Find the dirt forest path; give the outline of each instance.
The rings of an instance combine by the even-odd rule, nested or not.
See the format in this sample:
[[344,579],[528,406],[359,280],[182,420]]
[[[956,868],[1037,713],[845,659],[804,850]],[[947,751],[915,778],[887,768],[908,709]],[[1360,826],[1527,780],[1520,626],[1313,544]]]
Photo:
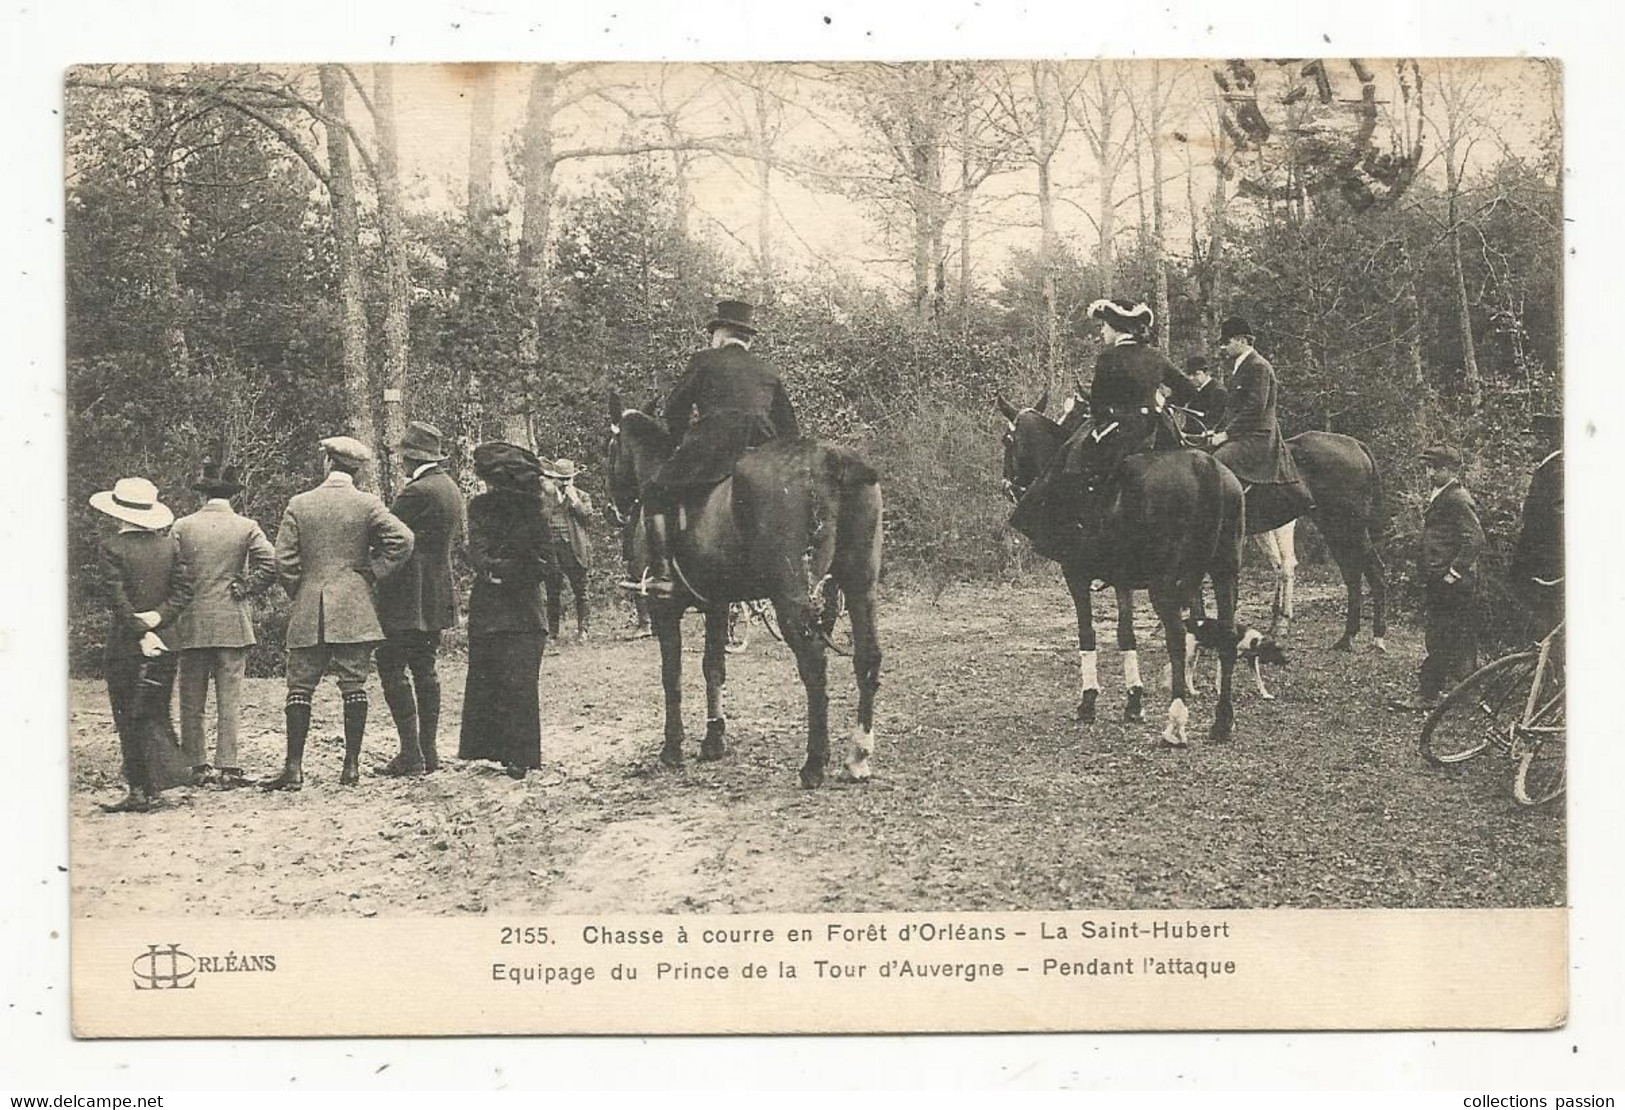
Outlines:
[[[1410,687],[1421,652],[1418,632],[1391,627],[1388,655],[1328,651],[1341,626],[1341,590],[1303,587],[1288,669],[1266,673],[1277,700],[1264,703],[1239,672],[1237,741],[1206,746],[1212,694],[1195,702],[1190,751],[1159,748],[1165,655],[1143,605],[1139,624],[1149,723],[1122,724],[1121,666],[1115,649],[1101,650],[1101,722],[1087,728],[1072,722],[1077,662],[1070,604],[1058,579],[1018,588],[962,587],[940,598],[888,598],[880,613],[885,660],[873,781],[802,791],[795,775],[804,754],[804,699],[789,652],[758,629],[747,652],[729,657],[729,755],[714,764],[695,761],[704,719],[697,618],[686,622],[685,694],[691,761],[678,772],[657,765],[661,716],[656,645],[601,636],[542,661],[544,768],[518,783],[492,765],[455,762],[431,777],[402,781],[367,774],[394,753],[394,733],[375,682],[362,785],[341,790],[337,690],[319,692],[302,794],[176,789],[158,813],[108,816],[95,804],[118,796],[117,745],[101,683],[76,680],[71,692],[74,913],[101,918],[133,913],[244,916],[479,914],[521,908],[558,914],[969,909],[1554,905],[1564,901],[1562,812],[1521,812],[1507,796],[1508,766],[1429,769],[1414,750],[1419,719],[1383,707]],[[272,774],[281,762],[282,682],[248,682],[242,754],[250,775]],[[847,659],[831,659],[832,760],[839,761],[856,700]],[[441,751],[455,753],[464,675],[460,658],[443,665],[447,699]],[[1110,594],[1096,600],[1103,646],[1112,644]],[[1262,598],[1268,584],[1255,575],[1243,597]]]

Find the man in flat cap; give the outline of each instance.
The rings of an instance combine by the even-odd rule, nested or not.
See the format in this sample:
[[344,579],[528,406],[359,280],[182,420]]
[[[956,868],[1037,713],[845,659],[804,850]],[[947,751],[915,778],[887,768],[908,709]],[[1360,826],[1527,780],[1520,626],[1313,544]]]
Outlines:
[[464,530],[464,505],[456,483],[440,464],[446,459],[441,431],[431,423],[411,422],[395,447],[411,477],[389,507],[391,512],[413,532],[412,554],[402,570],[380,583],[377,592],[379,618],[387,639],[377,647],[375,659],[383,691],[398,733],[401,749],[384,770],[389,775],[417,775],[438,770],[437,731],[442,698],[435,660],[442,631],[456,626],[458,614],[452,566],[452,547]]
[[341,786],[359,782],[359,760],[368,709],[365,687],[373,645],[385,639],[374,605],[372,586],[401,568],[412,554],[413,533],[374,495],[355,488],[355,475],[373,455],[368,447],[347,435],[321,440],[327,478],[316,488],[295,496],[288,505],[275,541],[278,576],[293,602],[287,632],[286,762],[282,774],[262,785],[271,790],[299,790],[303,785],[302,760],[314,692],[325,672],[335,672],[342,693],[345,749]]
[[1479,559],[1486,541],[1474,501],[1459,479],[1463,459],[1454,449],[1435,445],[1422,452],[1432,490],[1426,504],[1419,562],[1425,590],[1426,622],[1426,656],[1420,669],[1419,696],[1415,701],[1395,703],[1398,708],[1428,710],[1437,705],[1450,684],[1465,676],[1472,668],[1477,652],[1477,619],[1475,591]]

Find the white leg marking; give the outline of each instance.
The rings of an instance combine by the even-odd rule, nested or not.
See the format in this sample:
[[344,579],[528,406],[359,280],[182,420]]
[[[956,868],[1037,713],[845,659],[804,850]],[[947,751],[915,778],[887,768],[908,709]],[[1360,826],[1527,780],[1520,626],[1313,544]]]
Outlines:
[[1097,651],[1080,651],[1079,665],[1080,691],[1099,690],[1097,668]]
[[874,729],[865,730],[861,725],[855,724],[852,732],[849,753],[845,762],[845,768],[852,781],[864,781],[870,779],[872,772],[869,760],[875,748]]
[[1253,660],[1253,670],[1258,691],[1263,700],[1274,700],[1274,695],[1268,691],[1263,680],[1260,661],[1255,657]]
[[1168,711],[1167,725],[1163,734],[1164,742],[1172,746],[1183,747],[1188,745],[1187,728],[1189,717],[1189,711],[1183,699],[1176,698],[1171,701]]
[[1138,654],[1137,650],[1131,649],[1123,652],[1123,665],[1124,685],[1128,688],[1134,688],[1143,686],[1140,672]]

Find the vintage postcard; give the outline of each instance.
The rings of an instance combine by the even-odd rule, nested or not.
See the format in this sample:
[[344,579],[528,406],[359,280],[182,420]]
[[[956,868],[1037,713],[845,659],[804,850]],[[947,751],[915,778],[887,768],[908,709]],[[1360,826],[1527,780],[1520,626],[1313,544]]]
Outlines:
[[1332,58],[1188,60],[411,64],[81,64],[64,75],[73,1028],[80,1037],[937,1031],[1554,1028],[1568,1015],[1564,598],[1563,70],[1549,58]]

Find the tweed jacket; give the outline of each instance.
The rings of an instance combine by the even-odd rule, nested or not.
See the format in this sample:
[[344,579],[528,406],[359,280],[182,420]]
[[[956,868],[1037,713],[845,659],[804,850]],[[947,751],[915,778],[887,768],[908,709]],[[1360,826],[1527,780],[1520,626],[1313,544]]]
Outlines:
[[389,510],[412,531],[414,539],[411,557],[402,569],[379,583],[377,593],[378,615],[385,634],[400,631],[439,631],[457,626],[458,610],[452,566],[452,548],[464,529],[464,509],[461,495],[454,480],[436,464],[406,484],[393,502]]
[[1429,583],[1441,582],[1449,570],[1454,569],[1461,578],[1470,582],[1476,574],[1478,560],[1485,546],[1486,540],[1473,499],[1459,481],[1453,479],[1431,496],[1425,511],[1420,560],[1425,581]]
[[[211,499],[198,511],[177,521],[172,530],[195,581],[192,600],[175,622],[175,648],[242,648],[256,643],[248,597],[264,592],[276,579],[275,551],[256,521],[237,514],[226,500]],[[233,596],[232,583],[237,583],[237,596]]]
[[556,555],[540,495],[506,488],[494,488],[474,498],[468,505],[469,559],[475,574],[468,610],[468,634],[474,636],[504,632],[547,632],[549,628],[540,584],[557,569]]
[[591,497],[572,485],[543,480],[543,496],[549,528],[557,549],[561,554],[567,549],[578,564],[584,567],[591,567],[592,547],[586,524],[595,515]]
[[351,475],[335,470],[317,488],[297,495],[289,502],[277,535],[275,551],[279,578],[293,601],[285,645],[290,649],[313,647],[319,644],[370,643],[385,639],[374,605],[372,584],[399,570],[412,555],[413,533],[374,495],[355,488]]
[[100,545],[101,592],[110,612],[109,639],[135,644],[147,629],[136,614],[156,611],[161,619],[157,629],[170,648],[174,621],[191,601],[193,588],[192,575],[181,554],[179,544],[169,531],[124,530],[108,537]]

